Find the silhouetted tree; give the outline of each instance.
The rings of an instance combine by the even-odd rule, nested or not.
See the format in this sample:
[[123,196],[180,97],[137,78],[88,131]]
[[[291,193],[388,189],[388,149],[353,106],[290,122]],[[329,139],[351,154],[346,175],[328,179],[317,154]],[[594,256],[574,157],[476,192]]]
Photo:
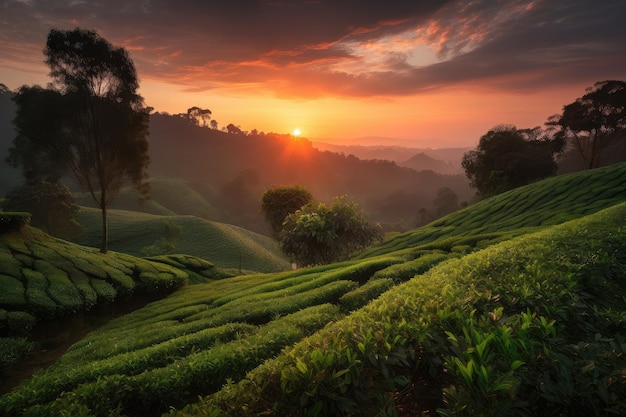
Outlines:
[[186,120],[193,125],[201,127],[208,127],[211,119],[212,112],[208,109],[203,109],[199,107],[195,106],[188,109],[186,113],[182,113],[175,115]]
[[216,120],[212,120],[211,119],[210,124],[211,129],[218,130],[218,122]]
[[463,158],[462,165],[472,187],[476,189],[481,197],[491,196],[556,174],[557,166],[554,157],[562,149],[563,143],[559,138],[551,139],[542,136],[539,128],[519,130],[512,126],[501,125],[496,127],[481,137],[477,148],[466,153]]
[[292,258],[299,264],[304,266],[329,263],[347,259],[354,252],[368,246],[375,240],[381,238],[380,226],[370,224],[356,204],[352,202],[347,202],[345,198],[335,198],[330,206],[320,203],[311,202],[296,212],[287,216],[284,222],[282,230],[279,235],[279,242],[284,253]]
[[227,132],[233,134],[241,134],[243,133],[241,129],[237,126],[231,123],[226,126],[226,128]]
[[614,141],[619,139],[626,140],[626,82],[622,81],[608,80],[595,83],[594,88],[588,88],[585,94],[574,102],[565,106],[561,115],[555,115],[550,118],[546,125],[557,129],[556,136],[567,141],[573,145],[579,153],[586,168],[590,169],[599,166],[599,157],[602,151]]
[[45,90],[38,87],[22,87],[15,97],[17,112],[14,121],[17,133],[8,157],[14,166],[21,166],[28,181],[44,179],[53,181],[68,173],[73,174],[81,186],[89,192],[102,212],[102,239],[101,252],[106,253],[108,244],[107,209],[127,180],[144,193],[148,191],[144,181],[146,168],[149,164],[147,134],[149,115],[137,90],[139,86],[133,62],[123,48],[116,48],[94,32],[78,28],[70,31],[50,30],[44,52],[55,90]]
[[282,229],[283,222],[288,215],[294,213],[301,208],[313,200],[311,193],[299,185],[292,186],[277,186],[267,189],[263,194],[261,198],[261,210],[265,218],[270,225],[273,237],[278,238],[279,234]]
[[31,213],[31,225],[39,228],[52,235],[64,238],[68,238],[81,231],[81,226],[76,222],[75,218],[79,211],[79,207],[75,203],[72,193],[67,187],[61,184],[42,181],[32,184],[26,184],[11,190],[1,204],[4,211],[19,211]]

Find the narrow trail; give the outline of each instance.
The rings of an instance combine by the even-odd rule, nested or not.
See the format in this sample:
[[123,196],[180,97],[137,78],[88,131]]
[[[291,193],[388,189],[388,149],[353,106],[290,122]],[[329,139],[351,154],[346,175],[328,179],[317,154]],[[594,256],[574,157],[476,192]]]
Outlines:
[[154,293],[137,295],[129,299],[121,300],[108,305],[96,306],[90,311],[77,313],[71,316],[62,317],[57,319],[38,323],[34,329],[30,338],[36,345],[35,349],[16,365],[5,380],[0,382],[0,395],[7,393],[21,383],[27,380],[36,372],[47,368],[53,364],[74,344],[82,339],[92,331],[104,325],[111,320],[122,316],[140,308],[151,302],[161,299],[170,293]]

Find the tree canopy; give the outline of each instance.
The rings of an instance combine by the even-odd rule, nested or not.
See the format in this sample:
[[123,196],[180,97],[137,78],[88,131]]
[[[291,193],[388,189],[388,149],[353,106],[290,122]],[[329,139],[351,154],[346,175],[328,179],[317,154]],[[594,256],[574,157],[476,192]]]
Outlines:
[[26,184],[11,190],[2,203],[2,210],[9,211],[27,212],[31,213],[31,225],[39,228],[52,235],[64,238],[69,238],[81,231],[80,225],[76,222],[75,217],[78,213],[79,209],[69,188],[61,184],[42,181],[32,184]]
[[587,88],[586,94],[564,107],[562,114],[553,116],[545,124],[557,130],[555,135],[573,145],[580,155],[586,168],[590,169],[599,166],[602,151],[613,142],[620,139],[626,141],[626,81],[607,80],[595,83],[594,88]]
[[527,129],[519,130],[514,126],[502,125],[496,127],[481,137],[477,148],[466,153],[463,158],[462,165],[472,187],[476,189],[481,197],[491,196],[556,174],[557,166],[554,157],[562,148],[562,141],[557,138],[551,139],[542,135],[539,129]]
[[283,222],[288,215],[294,213],[301,208],[312,201],[313,197],[309,191],[299,185],[292,186],[277,186],[267,189],[263,194],[261,198],[261,210],[265,218],[269,224],[274,237],[278,238],[283,226]]
[[149,110],[143,106],[143,99],[137,92],[139,85],[133,62],[124,49],[115,47],[95,32],[78,28],[68,31],[50,30],[44,52],[53,82],[52,88],[22,87],[14,97],[18,109],[14,121],[17,133],[8,160],[15,166],[21,166],[27,181],[49,180],[55,181],[68,174],[73,175],[83,189],[89,192],[102,212],[103,237],[101,251],[106,253],[108,237],[106,214],[107,208],[119,192],[124,183],[129,181],[140,190],[147,192],[144,181],[146,169],[149,163],[147,138]]
[[283,224],[283,228],[279,235],[279,242],[284,253],[303,266],[331,263],[347,259],[352,253],[368,246],[374,241],[381,238],[380,226],[369,224],[363,212],[354,202],[348,202],[345,196],[335,198],[330,205],[315,202],[311,202],[295,212],[287,216]]

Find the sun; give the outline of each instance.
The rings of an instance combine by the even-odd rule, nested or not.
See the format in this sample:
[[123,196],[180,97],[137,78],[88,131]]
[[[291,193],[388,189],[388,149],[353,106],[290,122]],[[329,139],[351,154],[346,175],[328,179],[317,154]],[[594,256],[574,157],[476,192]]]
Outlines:
[[295,128],[292,132],[292,135],[295,136],[300,136],[301,134],[301,130],[299,128]]

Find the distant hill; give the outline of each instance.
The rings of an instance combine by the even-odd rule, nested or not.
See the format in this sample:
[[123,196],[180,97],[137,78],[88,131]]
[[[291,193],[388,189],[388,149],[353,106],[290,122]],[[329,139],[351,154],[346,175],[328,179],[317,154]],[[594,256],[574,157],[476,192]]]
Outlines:
[[[371,220],[387,224],[402,222],[413,225],[418,212],[422,208],[431,209],[439,188],[447,187],[453,190],[461,202],[470,200],[474,194],[465,175],[444,175],[429,171],[419,172],[399,165],[392,161],[379,158],[372,160],[361,159],[353,155],[316,149],[308,140],[285,135],[270,134],[260,135],[235,135],[191,125],[182,118],[160,114],[151,116],[150,135],[151,176],[182,178],[195,186],[209,187],[212,191],[208,203],[230,216],[229,222],[260,232],[259,224],[265,226],[259,210],[260,198],[264,190],[274,185],[303,185],[320,201],[327,201],[336,196],[348,194],[365,210]],[[409,159],[415,153],[409,153],[404,160]]]
[[447,163],[441,160],[435,159],[422,152],[416,154],[408,160],[401,163],[400,165],[416,170],[431,170],[438,173],[445,174],[458,174],[462,172],[462,169],[460,165],[454,165],[451,163]]
[[471,148],[442,148],[438,149],[426,148],[419,148],[412,146],[399,146],[373,145],[343,144],[319,142],[313,142],[314,147],[322,151],[329,151],[349,155],[353,155],[361,159],[367,159],[378,160],[382,159],[395,162],[399,165],[408,167],[418,171],[431,168],[423,167],[417,164],[407,162],[417,155],[423,154],[434,160],[442,162],[441,167],[442,171],[433,170],[445,174],[461,172],[461,162],[463,155]]
[[[109,227],[109,249],[135,256],[158,255],[173,253],[181,253],[202,258],[221,268],[238,272],[240,268],[245,271],[262,272],[271,272],[282,271],[290,268],[290,263],[280,250],[276,241],[266,236],[232,225],[205,220],[195,216],[165,216],[122,210],[110,209],[107,215]],[[85,231],[72,241],[86,246],[99,247],[101,236],[101,224],[100,211],[93,208],[82,207],[77,219]]]

